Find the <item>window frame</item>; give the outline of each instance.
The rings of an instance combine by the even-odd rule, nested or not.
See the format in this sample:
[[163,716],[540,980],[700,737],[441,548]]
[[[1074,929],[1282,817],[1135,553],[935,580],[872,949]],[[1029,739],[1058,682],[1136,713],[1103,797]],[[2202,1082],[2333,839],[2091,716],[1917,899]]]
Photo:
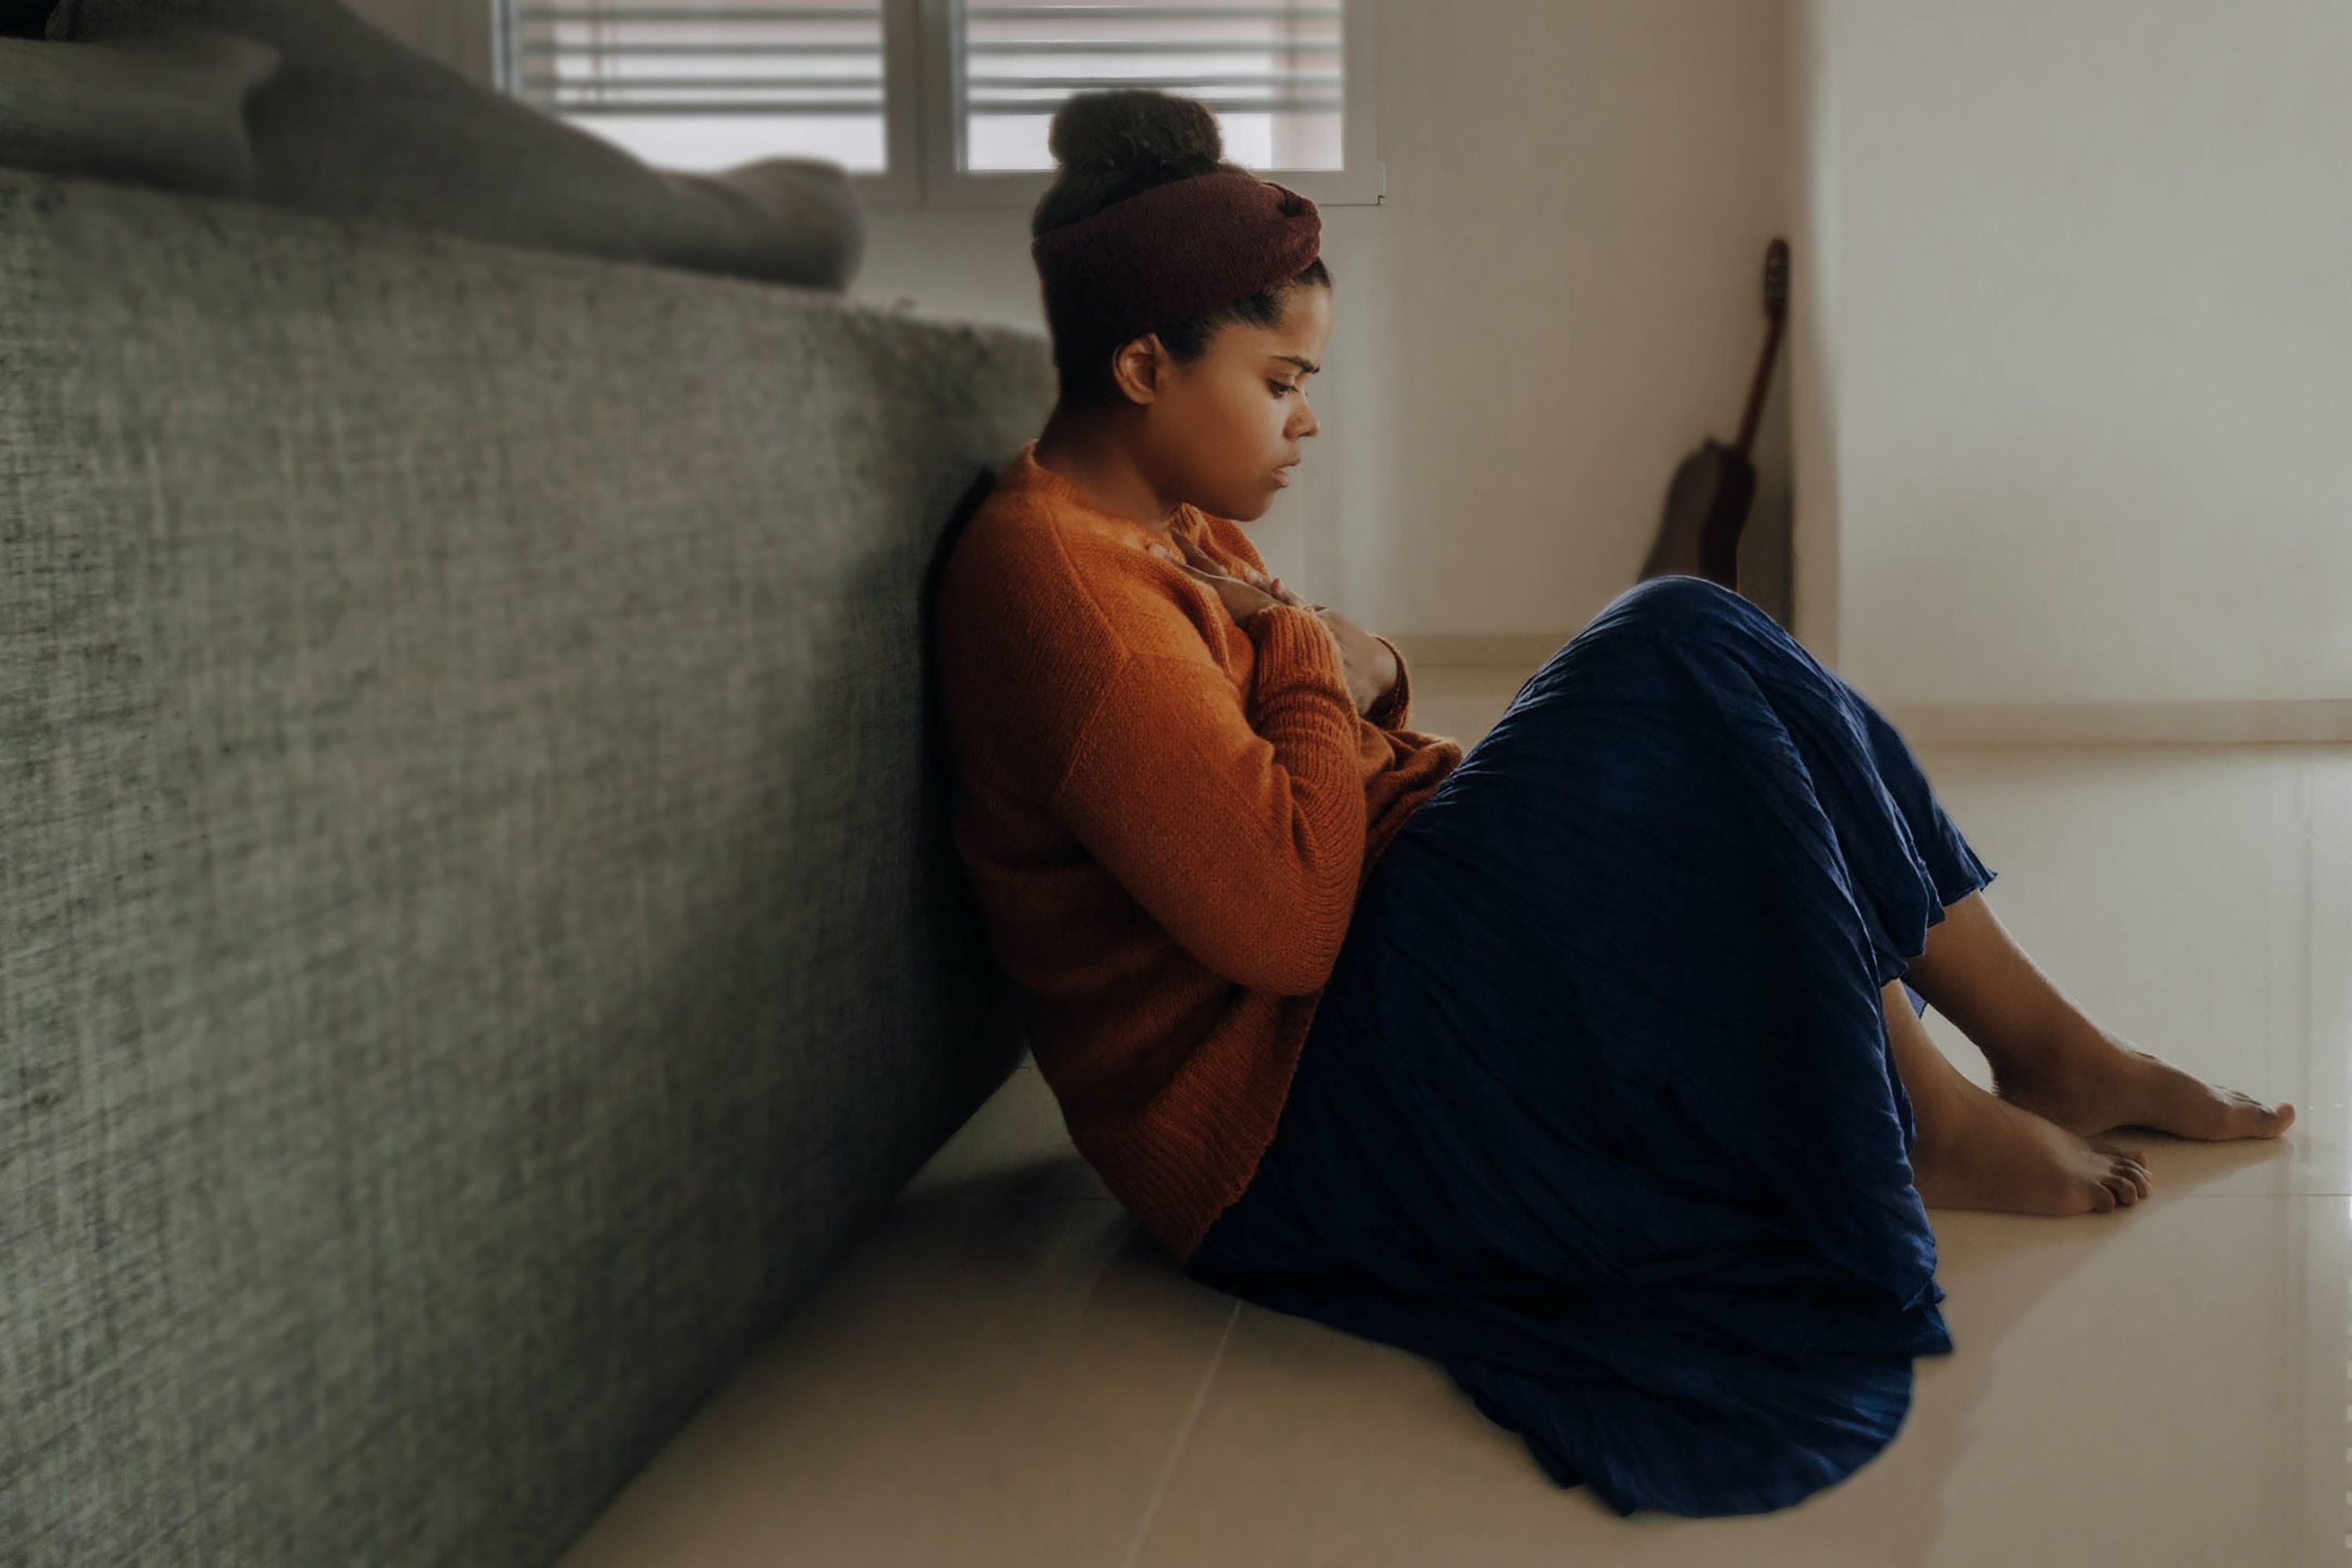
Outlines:
[[[865,207],[877,210],[1032,208],[1051,181],[1049,171],[967,173],[959,167],[961,127],[954,93],[958,63],[957,9],[960,0],[883,0],[884,147],[889,168],[883,174],[851,172],[849,181]],[[1376,153],[1376,0],[1339,0],[1343,9],[1343,169],[1258,171],[1319,205],[1377,205],[1384,195],[1385,173]],[[509,6],[522,0],[491,0],[494,69],[499,91],[522,101],[508,77]],[[553,110],[540,110],[570,125],[570,119]]]
[[[921,145],[921,202],[926,206],[947,209],[1033,207],[1052,181],[1050,171],[970,172],[960,168],[961,126],[955,90],[960,48],[956,15],[961,0],[885,0],[914,6],[919,13],[920,93],[915,104]],[[1377,205],[1384,192],[1384,172],[1378,158],[1374,105],[1377,62],[1375,0],[1339,0],[1342,9],[1343,125],[1341,170],[1263,170],[1258,172],[1320,205]]]
[[923,174],[922,97],[926,74],[922,67],[921,0],[882,0],[884,47],[884,142],[887,171],[882,174],[854,173],[849,179],[865,205],[874,208],[918,208],[926,205]]

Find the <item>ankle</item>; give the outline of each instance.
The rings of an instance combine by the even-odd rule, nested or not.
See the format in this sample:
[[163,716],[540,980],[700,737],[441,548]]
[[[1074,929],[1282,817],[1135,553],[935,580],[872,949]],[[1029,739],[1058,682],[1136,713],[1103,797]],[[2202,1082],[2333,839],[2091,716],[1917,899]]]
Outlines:
[[[1996,1024],[1978,1019],[1976,1028],[1962,1027],[1961,1032],[1981,1053],[1995,1073],[2047,1073],[2079,1057],[2084,1045],[2100,1038],[2100,1030],[2083,1014],[2070,1005],[2056,1005],[2025,1013],[2007,1012]],[[1931,1006],[1936,1005],[1934,995],[1921,987]]]

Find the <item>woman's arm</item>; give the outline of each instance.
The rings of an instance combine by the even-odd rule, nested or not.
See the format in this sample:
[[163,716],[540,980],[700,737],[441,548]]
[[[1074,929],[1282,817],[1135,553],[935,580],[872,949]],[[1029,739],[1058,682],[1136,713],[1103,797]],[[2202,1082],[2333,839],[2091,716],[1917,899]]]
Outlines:
[[1391,641],[1364,630],[1340,613],[1327,606],[1313,605],[1268,572],[1251,541],[1234,524],[1212,519],[1210,535],[1234,558],[1230,564],[1181,535],[1173,536],[1176,548],[1160,547],[1160,552],[1198,574],[1230,575],[1258,592],[1243,595],[1256,602],[1261,596],[1313,611],[1330,631],[1339,647],[1344,676],[1359,711],[1381,728],[1402,728],[1410,689],[1398,690],[1405,680],[1403,658]]
[[1328,981],[1352,914],[1365,842],[1366,802],[1359,770],[1358,721],[1335,640],[1312,612],[1276,603],[1253,615],[1244,629],[1255,646],[1258,670],[1246,714],[1231,679],[1196,638],[1197,656],[1160,647],[1123,658],[1083,723],[1052,803],[1057,817],[1134,900],[1205,967],[1244,986],[1286,994],[1309,994]]

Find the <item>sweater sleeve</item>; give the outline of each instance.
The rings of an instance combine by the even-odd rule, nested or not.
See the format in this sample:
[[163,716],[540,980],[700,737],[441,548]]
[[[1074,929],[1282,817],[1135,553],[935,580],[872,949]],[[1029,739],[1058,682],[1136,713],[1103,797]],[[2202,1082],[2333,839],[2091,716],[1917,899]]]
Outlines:
[[1336,642],[1309,611],[1275,605],[1255,614],[1247,627],[1258,661],[1252,704],[1246,714],[1231,680],[1202,647],[1197,657],[1158,650],[1129,653],[1115,669],[1073,744],[1070,764],[1055,794],[1055,811],[1081,844],[1178,943],[1210,970],[1250,989],[1308,995],[1328,982],[1352,914],[1366,837],[1367,806],[1359,764],[1359,722]]

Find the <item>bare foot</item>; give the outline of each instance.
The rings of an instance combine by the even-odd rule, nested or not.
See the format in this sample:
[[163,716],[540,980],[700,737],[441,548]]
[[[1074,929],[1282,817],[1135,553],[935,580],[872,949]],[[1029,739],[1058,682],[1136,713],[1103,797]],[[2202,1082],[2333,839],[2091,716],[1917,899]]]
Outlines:
[[2211,1141],[2275,1137],[2294,1123],[2295,1113],[2291,1102],[2272,1107],[2245,1094],[2210,1084],[2094,1025],[2087,1033],[2076,1031],[2061,1044],[1994,1068],[2000,1098],[2075,1133],[2087,1133],[2124,1125],[2142,1126],[2189,1138]]
[[1926,1205],[2048,1215],[2105,1212],[2149,1195],[2150,1183],[2141,1152],[2088,1142],[2055,1124],[1991,1095],[1956,1076],[1950,1089],[1938,1094],[1932,1115],[1922,1106],[1912,1159],[1915,1186]]

